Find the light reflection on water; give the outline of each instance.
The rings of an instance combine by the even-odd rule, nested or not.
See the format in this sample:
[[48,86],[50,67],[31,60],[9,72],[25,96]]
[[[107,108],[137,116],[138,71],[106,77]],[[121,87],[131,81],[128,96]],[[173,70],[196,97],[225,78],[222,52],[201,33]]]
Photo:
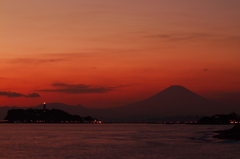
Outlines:
[[227,129],[232,127],[232,125],[180,125],[134,124],[0,124],[0,158],[26,158],[54,158],[58,159],[63,158],[85,158],[103,159],[110,158],[142,158],[144,159],[149,158],[153,159],[154,158],[235,158],[240,156],[239,147],[240,149],[240,143],[226,140],[219,140],[212,138],[213,132],[211,131]]

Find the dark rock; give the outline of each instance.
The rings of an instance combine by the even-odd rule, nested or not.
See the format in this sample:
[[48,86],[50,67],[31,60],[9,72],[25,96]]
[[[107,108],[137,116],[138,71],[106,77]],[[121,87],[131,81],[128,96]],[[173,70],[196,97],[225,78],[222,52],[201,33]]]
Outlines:
[[233,128],[226,130],[221,131],[217,131],[214,133],[219,133],[219,134],[212,137],[216,138],[221,139],[238,140],[239,142],[240,138],[240,124],[236,124]]

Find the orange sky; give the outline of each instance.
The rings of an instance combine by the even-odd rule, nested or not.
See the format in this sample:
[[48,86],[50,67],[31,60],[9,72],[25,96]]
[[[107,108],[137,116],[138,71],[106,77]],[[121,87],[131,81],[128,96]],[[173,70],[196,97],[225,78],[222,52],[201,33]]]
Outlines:
[[216,0],[173,0],[169,1],[149,0],[132,0],[128,1],[110,0],[80,0],[50,0],[13,0],[9,1],[0,0],[0,86],[0,106],[8,105],[27,106],[34,106],[46,102],[61,102],[72,105],[81,104],[86,107],[111,107],[120,106],[149,97],[172,85],[181,85],[201,95],[218,100],[230,101],[239,99],[240,91],[240,1]]

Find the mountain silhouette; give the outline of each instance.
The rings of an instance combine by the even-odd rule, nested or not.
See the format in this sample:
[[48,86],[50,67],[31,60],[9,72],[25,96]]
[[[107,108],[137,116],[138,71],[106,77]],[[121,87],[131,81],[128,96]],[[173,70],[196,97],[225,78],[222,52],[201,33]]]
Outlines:
[[[172,120],[177,120],[177,118],[169,118],[170,117],[177,117],[180,119],[185,120],[184,116],[194,116],[196,121],[196,115],[202,116],[206,115],[211,116],[214,114],[222,114],[229,113],[233,111],[237,111],[221,103],[216,102],[205,98],[200,96],[184,87],[176,85],[173,85],[154,95],[146,99],[134,103],[119,107],[101,109],[93,108],[86,108],[81,105],[71,106],[61,103],[48,103],[47,106],[48,109],[60,109],[65,111],[71,114],[76,114],[82,116],[93,116],[101,120],[112,121],[136,121],[157,120],[163,120],[167,119]],[[42,104],[32,108],[42,108]],[[6,106],[4,109],[6,110]]]
[[126,116],[127,115],[157,115],[166,116],[187,115],[211,115],[217,113],[224,113],[224,105],[220,103],[213,101],[210,100],[200,96],[184,87],[176,85],[173,85],[160,92],[153,96],[144,100],[121,107],[116,108],[119,112],[124,111]]

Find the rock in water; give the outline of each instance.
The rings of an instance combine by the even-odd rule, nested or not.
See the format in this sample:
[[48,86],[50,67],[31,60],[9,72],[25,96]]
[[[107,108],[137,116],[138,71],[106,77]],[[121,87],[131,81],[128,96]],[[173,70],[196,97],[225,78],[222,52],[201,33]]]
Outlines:
[[223,139],[236,140],[240,141],[240,124],[237,124],[232,128],[228,130],[219,131],[215,131],[220,134],[213,136],[214,138]]

